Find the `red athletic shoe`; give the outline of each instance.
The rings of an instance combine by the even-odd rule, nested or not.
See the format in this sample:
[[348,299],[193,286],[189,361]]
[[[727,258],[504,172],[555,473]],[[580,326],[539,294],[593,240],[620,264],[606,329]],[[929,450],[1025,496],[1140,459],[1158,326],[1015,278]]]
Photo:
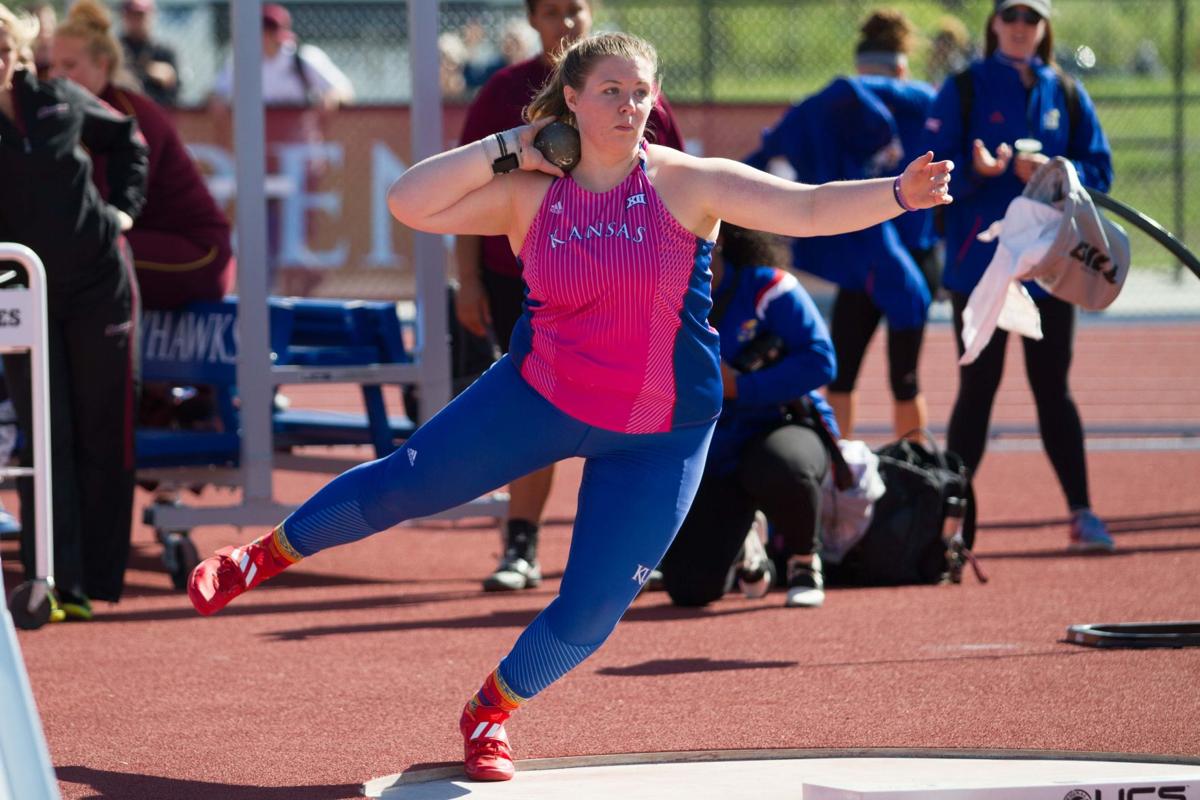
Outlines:
[[468,704],[460,719],[460,729],[464,738],[464,766],[467,777],[475,781],[507,781],[513,778],[515,770],[507,735],[503,725],[510,713],[492,706],[478,706],[472,713]]
[[193,570],[188,583],[188,595],[194,607],[202,615],[213,615],[237,596],[279,573],[299,559],[299,555],[292,559],[284,553],[276,536],[277,530],[239,548],[227,547],[217,551],[215,555],[203,561]]

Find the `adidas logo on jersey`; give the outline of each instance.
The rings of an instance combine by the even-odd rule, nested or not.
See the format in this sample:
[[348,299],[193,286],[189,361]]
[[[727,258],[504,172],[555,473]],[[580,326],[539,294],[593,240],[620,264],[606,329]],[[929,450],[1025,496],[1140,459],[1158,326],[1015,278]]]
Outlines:
[[549,209],[549,213],[559,214],[563,214],[563,204],[561,200],[551,205]]

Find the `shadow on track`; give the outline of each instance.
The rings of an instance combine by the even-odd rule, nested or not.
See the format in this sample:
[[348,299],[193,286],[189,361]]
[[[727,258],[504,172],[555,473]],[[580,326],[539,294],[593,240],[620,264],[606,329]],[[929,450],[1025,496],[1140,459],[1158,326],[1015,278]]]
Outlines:
[[[1200,529],[1200,511],[1183,511],[1170,513],[1125,516],[1103,517],[1110,531],[1115,534],[1122,534],[1174,530]],[[977,526],[982,530],[1015,530],[1067,526],[1070,522],[1066,516],[1040,519],[1022,520],[1003,520],[980,522]]]
[[1111,553],[1081,553],[1069,552],[1062,548],[1043,550],[1032,550],[993,552],[985,551],[978,554],[983,565],[997,560],[1014,559],[1088,559],[1105,560],[1140,554],[1154,554],[1192,552],[1200,551],[1200,543],[1194,544],[1150,545],[1139,547],[1123,546],[1118,540],[1116,551]]
[[88,800],[163,800],[167,798],[174,800],[273,800],[343,800],[360,797],[361,784],[273,787],[237,785],[214,782],[187,780],[103,770],[73,765],[56,768],[56,776],[62,781],[90,786],[96,793],[87,795]]
[[[463,592],[446,591],[387,596],[371,595],[346,599],[264,604],[246,601],[241,605],[232,605],[219,613],[218,618],[265,615],[308,614],[331,611],[349,611],[420,605],[445,602],[458,602],[478,596],[479,592]],[[90,624],[118,623],[201,619],[200,615],[195,611],[186,597],[180,594],[178,607],[133,611],[123,611],[117,606],[98,614]]]
[[[313,638],[329,636],[432,629],[463,630],[494,628],[525,628],[540,611],[539,607],[492,611],[488,613],[453,618],[379,622],[360,625],[345,625],[313,626],[269,633],[267,637],[275,641],[301,641]],[[690,619],[701,620],[768,609],[774,607],[761,605],[723,610],[684,608],[664,604],[663,606],[633,607],[624,616],[623,623]],[[476,598],[490,602],[491,598],[474,591],[459,599]]]
[[658,659],[624,667],[607,667],[597,670],[596,674],[610,676],[657,676],[707,672],[764,669],[775,669],[796,667],[800,663],[795,661],[751,661],[736,659],[712,659],[705,657],[698,658]]

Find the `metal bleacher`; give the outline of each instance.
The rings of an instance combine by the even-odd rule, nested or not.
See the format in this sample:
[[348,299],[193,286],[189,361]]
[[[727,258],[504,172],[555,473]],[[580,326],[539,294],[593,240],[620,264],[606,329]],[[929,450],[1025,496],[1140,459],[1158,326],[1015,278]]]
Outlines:
[[[402,320],[396,302],[268,298],[269,350],[272,372],[283,385],[289,381],[358,384],[364,410],[358,413],[271,403],[271,428],[275,465],[282,468],[336,473],[356,464],[362,458],[314,454],[313,446],[369,445],[377,458],[389,455],[416,427],[406,414],[389,414],[382,391],[386,383],[408,383],[401,369],[411,369],[412,360],[404,341],[414,335],[411,321]],[[142,317],[142,381],[201,391],[210,399],[209,414],[196,425],[140,426],[136,431],[138,480],[171,497],[174,491],[206,485],[237,487],[243,485],[241,398],[238,391],[238,297],[228,297],[221,302],[199,303],[174,311],[146,311]],[[190,527],[161,522],[162,512],[177,510],[177,500],[155,500],[142,519],[153,527],[164,548],[163,561],[177,588],[182,588],[199,555],[189,537]],[[503,515],[506,496],[496,493],[439,515],[444,518]]]
[[[178,311],[146,311],[142,320],[142,375],[143,381],[212,388],[213,423],[200,429],[139,427],[136,435],[139,475],[146,479],[187,483],[196,471],[184,468],[203,467],[208,478],[212,467],[237,467],[241,462],[237,386],[236,296],[219,302],[194,304]],[[312,369],[358,367],[368,371],[380,365],[411,363],[395,303],[274,298],[268,300],[271,364]],[[384,402],[381,383],[360,383],[364,413],[355,413],[274,406],[271,419],[275,451],[288,451],[303,445],[373,445],[376,458],[386,456],[414,430],[406,415],[390,416]]]

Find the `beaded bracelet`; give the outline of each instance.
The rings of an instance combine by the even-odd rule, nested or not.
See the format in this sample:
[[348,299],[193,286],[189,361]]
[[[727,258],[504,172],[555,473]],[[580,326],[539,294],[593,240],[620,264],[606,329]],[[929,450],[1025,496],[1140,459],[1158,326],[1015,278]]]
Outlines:
[[901,189],[901,180],[902,176],[897,176],[893,184],[893,190],[894,196],[898,204],[904,211],[909,212],[917,211],[919,210],[916,206],[911,206],[904,200]]

